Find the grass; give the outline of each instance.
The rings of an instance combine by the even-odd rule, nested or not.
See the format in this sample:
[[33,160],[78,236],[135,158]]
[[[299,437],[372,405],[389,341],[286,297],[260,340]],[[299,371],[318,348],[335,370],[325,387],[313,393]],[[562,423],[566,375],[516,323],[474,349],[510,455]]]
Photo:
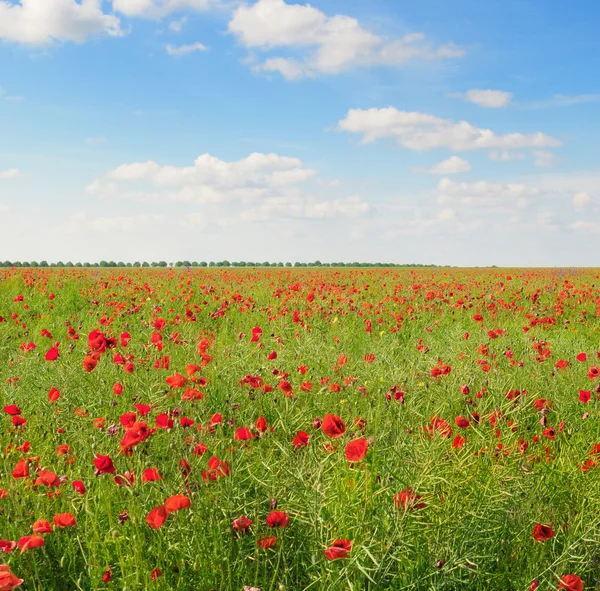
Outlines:
[[[556,589],[565,574],[577,574],[590,589],[600,580],[600,469],[581,470],[600,437],[598,379],[587,377],[591,367],[599,366],[600,286],[598,270],[324,269],[90,270],[25,269],[0,271],[0,389],[3,406],[16,404],[27,424],[15,428],[10,414],[2,413],[0,487],[9,494],[0,500],[0,538],[14,542],[30,534],[34,521],[70,512],[77,525],[44,534],[44,547],[7,553],[4,560],[28,590],[148,589],[241,590],[246,586],[272,591],[304,589],[521,591],[539,579],[541,589]],[[161,412],[174,419],[173,429],[158,429],[127,456],[118,452],[125,430],[119,418],[140,403],[152,406],[145,420],[151,428]],[[186,494],[191,506],[171,514],[159,530],[149,527],[147,513],[175,494]],[[102,353],[94,371],[85,372],[83,363],[93,329],[118,340],[115,348]],[[203,361],[197,344],[207,337],[209,362],[193,376],[208,382],[172,389],[165,379]],[[95,475],[95,455],[110,455],[118,473],[135,472],[134,486],[117,486],[111,474]],[[347,426],[345,435],[332,440],[312,420],[338,414]],[[366,458],[351,465],[344,456],[345,444],[360,436],[370,441]],[[202,476],[212,455],[230,464],[230,475],[207,481]],[[259,416],[267,419],[268,431],[247,441],[234,440],[237,428],[254,426]],[[325,550],[337,539],[350,539],[354,546],[345,559],[327,560]],[[426,507],[397,507],[393,496],[410,487]],[[42,467],[64,480],[57,488],[33,485]],[[265,520],[274,508],[290,515],[288,528],[269,528]],[[424,431],[434,417],[444,418],[454,431],[450,437]],[[556,535],[548,541],[536,542],[531,534],[536,523],[552,525]],[[12,478],[18,459],[32,459],[29,478]],[[231,522],[244,515],[254,522],[246,533],[236,535]],[[260,376],[272,392],[239,383],[247,375]],[[309,446],[295,450],[292,441],[300,430],[310,434]],[[133,374],[112,359],[117,352],[131,359]],[[180,400],[190,386],[206,395],[200,400]],[[142,473],[154,467],[164,478],[142,483]],[[551,354],[539,362],[534,344],[544,341]],[[436,378],[430,374],[440,359],[451,372]],[[553,404],[544,417],[533,401],[544,398]],[[405,393],[404,403],[385,396],[394,386]],[[47,362],[45,353],[58,341],[59,358]],[[256,541],[274,535],[274,547],[262,550]],[[290,382],[293,395],[288,397],[277,386],[284,379]],[[82,480],[87,490],[83,496],[72,489],[73,480]],[[471,420],[466,430],[455,426],[458,415]],[[169,368],[155,369],[155,361],[167,355]],[[59,401],[48,402],[50,388],[60,389]],[[56,456],[57,446],[68,444],[72,453]],[[588,404],[579,401],[579,390],[592,392]],[[250,342],[253,327],[263,329],[258,342]],[[200,442],[208,447],[203,456],[191,453]],[[210,430],[209,422],[219,412],[224,420]],[[125,348],[119,338],[125,330],[132,336]],[[188,476],[181,474],[182,458],[191,465]],[[556,429],[554,440],[542,434],[548,426]],[[167,321],[159,332],[153,325],[158,317]],[[195,421],[193,427],[181,427],[183,416]],[[462,447],[453,445],[457,434],[467,440]],[[123,384],[122,395],[113,394],[114,383]],[[22,343],[34,343],[37,348],[23,352]],[[154,332],[161,335],[163,347],[158,351]],[[558,359],[569,362],[563,370],[554,366]],[[554,323],[534,324],[540,318],[552,318]],[[303,382],[312,382],[311,391],[300,390]],[[101,582],[110,566],[112,581]],[[488,330],[504,332],[491,339]],[[509,390],[523,394],[507,399]],[[16,449],[28,441],[28,452]]]

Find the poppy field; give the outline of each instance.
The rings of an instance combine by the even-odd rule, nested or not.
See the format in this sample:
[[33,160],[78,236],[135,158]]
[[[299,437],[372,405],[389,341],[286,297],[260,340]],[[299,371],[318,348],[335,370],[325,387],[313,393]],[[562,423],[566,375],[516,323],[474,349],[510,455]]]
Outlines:
[[598,589],[600,571],[600,272],[594,269],[500,269],[216,268],[204,269],[0,269],[0,454],[0,590],[176,589],[181,590],[471,590],[502,591]]

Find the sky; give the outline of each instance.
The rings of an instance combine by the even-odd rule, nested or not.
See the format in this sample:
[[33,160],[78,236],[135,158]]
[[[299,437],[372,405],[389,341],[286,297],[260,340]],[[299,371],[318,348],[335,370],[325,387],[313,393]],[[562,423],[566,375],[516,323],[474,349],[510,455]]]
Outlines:
[[411,263],[465,266],[600,266],[600,14],[600,4],[592,0],[419,0],[314,0],[310,3],[279,0],[0,0],[0,260],[95,261],[344,261]]

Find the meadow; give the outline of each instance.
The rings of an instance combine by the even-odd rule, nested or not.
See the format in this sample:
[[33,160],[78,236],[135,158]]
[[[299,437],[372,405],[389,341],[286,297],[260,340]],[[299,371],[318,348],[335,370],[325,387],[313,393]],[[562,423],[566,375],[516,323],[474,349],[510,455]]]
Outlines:
[[501,591],[598,589],[600,571],[600,272],[595,269],[212,269],[0,269],[0,389],[1,395],[0,552],[0,590],[176,589],[181,590],[472,590]]

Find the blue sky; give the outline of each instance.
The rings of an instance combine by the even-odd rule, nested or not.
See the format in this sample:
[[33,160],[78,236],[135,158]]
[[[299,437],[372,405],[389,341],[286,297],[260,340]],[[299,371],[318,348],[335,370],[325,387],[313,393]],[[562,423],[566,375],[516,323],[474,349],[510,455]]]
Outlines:
[[317,0],[309,4],[280,0],[221,1],[217,0],[0,0],[0,260],[139,260],[382,261],[467,265],[544,266],[597,265],[600,240],[600,70],[599,6],[593,1],[579,1],[577,12],[559,0],[424,0],[419,3],[395,0]]

